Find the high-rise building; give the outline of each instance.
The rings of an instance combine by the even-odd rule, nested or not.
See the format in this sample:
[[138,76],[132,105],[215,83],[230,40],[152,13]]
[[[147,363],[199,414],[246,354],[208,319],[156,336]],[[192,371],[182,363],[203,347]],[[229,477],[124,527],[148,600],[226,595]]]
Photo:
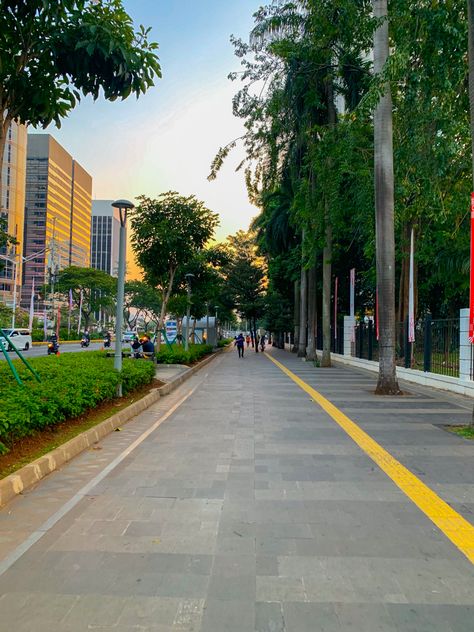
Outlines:
[[50,134],[28,134],[26,177],[25,224],[24,235],[24,257],[32,259],[25,261],[23,270],[22,305],[28,307],[34,278],[36,288],[49,281],[50,274],[70,265],[85,267],[90,266],[90,247],[92,178]]
[[17,288],[21,283],[22,260],[25,193],[25,182],[27,135],[26,127],[12,122],[8,132],[4,152],[2,175],[2,184],[0,202],[0,216],[6,220],[6,227],[9,234],[15,237],[18,243],[12,246],[0,248],[0,253],[2,260],[3,268],[0,272],[0,300],[9,305],[13,303],[13,295],[15,275],[15,266],[17,266]]
[[91,267],[105,271],[114,276],[118,276],[118,261],[119,243],[120,223],[119,210],[111,206],[113,200],[92,200],[91,248]]

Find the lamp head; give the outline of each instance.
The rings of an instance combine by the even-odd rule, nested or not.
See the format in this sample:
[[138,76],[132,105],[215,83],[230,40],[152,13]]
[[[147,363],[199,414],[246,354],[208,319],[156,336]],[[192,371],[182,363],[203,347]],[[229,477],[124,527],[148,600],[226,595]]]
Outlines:
[[126,221],[127,217],[127,211],[134,209],[134,203],[124,199],[120,199],[112,202],[111,206],[119,209],[120,219],[121,226],[125,226]]

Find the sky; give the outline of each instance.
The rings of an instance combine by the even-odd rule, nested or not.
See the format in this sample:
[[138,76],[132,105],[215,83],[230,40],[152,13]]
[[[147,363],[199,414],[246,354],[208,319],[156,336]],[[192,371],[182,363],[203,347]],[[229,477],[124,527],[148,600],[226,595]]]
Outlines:
[[253,23],[252,14],[264,3],[260,0],[124,0],[124,5],[136,25],[141,24],[152,27],[150,40],[159,42],[159,55],[163,76],[139,101],[133,96],[122,102],[84,99],[64,121],[61,128],[50,127],[47,131],[93,176],[93,199],[133,199],[142,193],[153,198],[170,189],[185,195],[194,194],[220,216],[221,223],[216,236],[220,240],[240,229],[247,229],[250,221],[259,211],[248,202],[243,172],[234,173],[244,152],[238,148],[230,155],[217,179],[211,183],[207,181],[211,162],[219,148],[243,133],[243,123],[232,115],[232,98],[241,85],[227,79],[228,72],[239,70],[240,61],[234,54],[229,39],[231,34],[247,39]]

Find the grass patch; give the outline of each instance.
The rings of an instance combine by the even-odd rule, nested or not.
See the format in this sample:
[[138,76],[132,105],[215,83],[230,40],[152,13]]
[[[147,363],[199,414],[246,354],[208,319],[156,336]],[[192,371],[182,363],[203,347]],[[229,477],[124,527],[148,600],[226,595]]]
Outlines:
[[[160,387],[164,383],[155,379],[151,383],[136,389],[119,400],[105,402],[77,418],[67,420],[58,425],[54,425],[40,430],[16,443],[8,453],[0,456],[0,479],[7,476],[84,432],[96,426],[133,403],[143,398],[153,389]],[[93,447],[89,449],[97,449]]]
[[464,438],[474,440],[474,426],[454,426],[445,426],[446,430]]

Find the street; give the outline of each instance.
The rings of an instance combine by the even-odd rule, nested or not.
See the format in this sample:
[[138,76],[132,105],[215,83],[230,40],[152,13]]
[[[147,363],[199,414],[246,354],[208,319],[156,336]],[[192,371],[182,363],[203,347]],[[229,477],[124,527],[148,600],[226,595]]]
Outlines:
[[[100,350],[103,346],[103,341],[92,342],[88,348],[82,348],[80,343],[68,344],[69,343],[60,344],[60,353],[77,352],[83,352],[96,350]],[[25,358],[36,357],[41,357],[47,355],[47,349],[46,345],[35,345],[27,351],[20,350]],[[15,353],[9,351],[9,357],[15,360]],[[0,353],[0,360],[5,360],[4,355]]]
[[[347,368],[317,369],[288,353],[272,350],[268,355],[249,352],[240,360],[232,349],[130,422],[0,511],[0,632],[34,632],[130,631],[271,632],[375,632],[472,632],[474,593],[472,518],[474,506],[474,444],[441,429],[438,423],[464,423],[471,415],[465,400],[423,388],[407,389],[403,398],[373,396],[374,378],[366,372]],[[463,525],[464,540],[456,542],[449,525]],[[420,510],[411,486],[421,489],[427,502]],[[439,505],[444,503],[448,518],[436,526]],[[380,468],[376,463],[377,453],[386,453]],[[343,414],[355,427],[344,427]],[[388,471],[384,463],[391,462],[395,471]],[[406,473],[398,481],[397,469]]]

